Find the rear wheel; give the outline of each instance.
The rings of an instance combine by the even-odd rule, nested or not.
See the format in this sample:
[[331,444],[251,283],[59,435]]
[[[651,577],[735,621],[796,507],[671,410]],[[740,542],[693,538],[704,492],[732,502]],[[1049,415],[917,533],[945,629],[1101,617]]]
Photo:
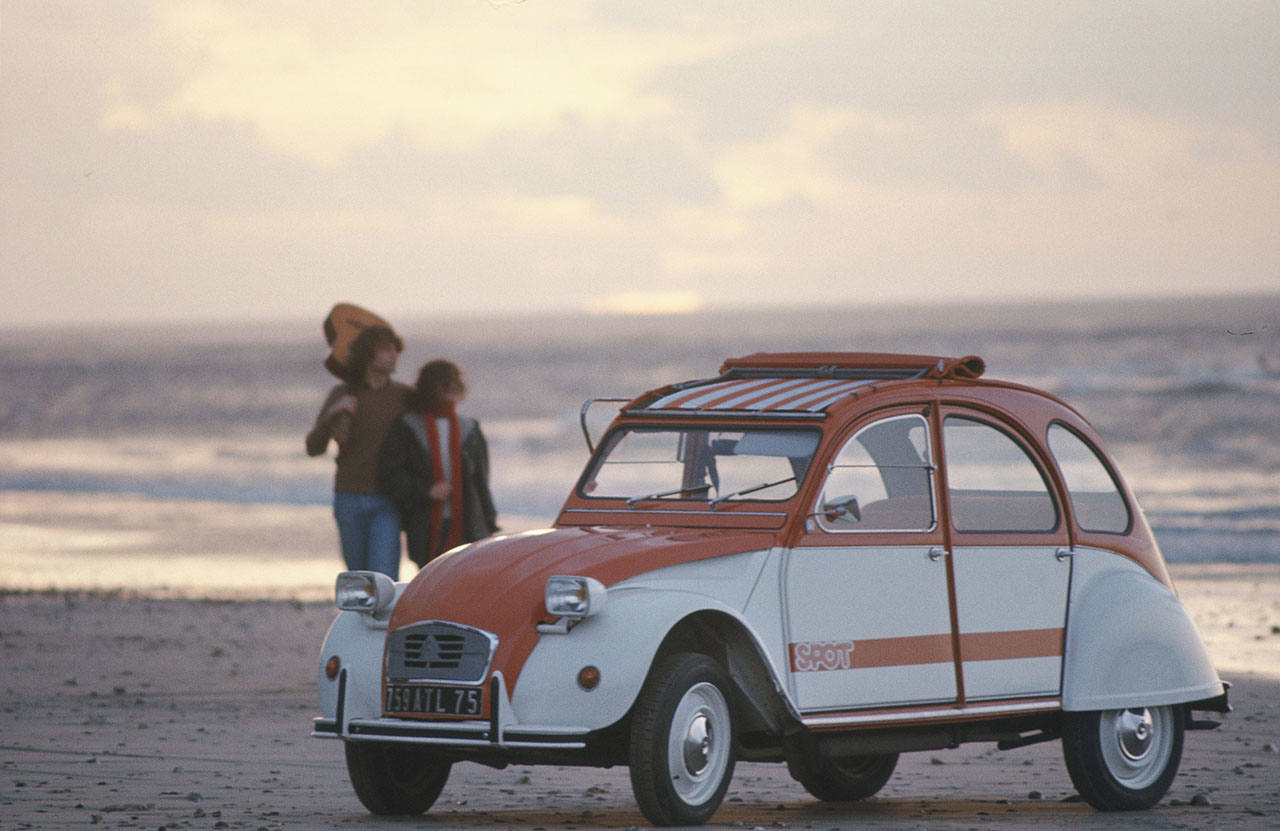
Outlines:
[[833,758],[814,756],[788,762],[791,775],[813,796],[824,801],[854,801],[867,798],[878,792],[890,778],[896,766],[899,754],[884,754]]
[[350,780],[360,801],[371,813],[379,815],[416,815],[427,811],[434,803],[443,789],[451,769],[451,763],[440,759],[438,755],[428,749],[403,744],[347,741],[345,745],[347,766]]
[[724,798],[735,767],[733,721],[728,695],[729,683],[720,667],[709,656],[693,653],[680,653],[663,658],[654,665],[642,689],[633,716],[630,741],[630,772],[635,798],[645,816],[657,826],[702,824],[712,816]]
[[1098,810],[1142,810],[1156,805],[1167,791],[1178,769],[1183,745],[1184,727],[1181,709],[1176,706],[1155,707],[1073,713],[1066,713],[1062,739],[1064,758],[1071,780],[1083,798]]

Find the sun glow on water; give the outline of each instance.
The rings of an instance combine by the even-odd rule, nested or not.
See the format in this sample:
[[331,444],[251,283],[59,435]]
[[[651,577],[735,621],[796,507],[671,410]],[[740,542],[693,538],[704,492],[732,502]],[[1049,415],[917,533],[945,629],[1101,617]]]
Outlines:
[[585,302],[583,308],[587,313],[595,315],[655,315],[692,314],[698,312],[702,307],[702,299],[698,293],[691,291],[635,291],[619,293]]

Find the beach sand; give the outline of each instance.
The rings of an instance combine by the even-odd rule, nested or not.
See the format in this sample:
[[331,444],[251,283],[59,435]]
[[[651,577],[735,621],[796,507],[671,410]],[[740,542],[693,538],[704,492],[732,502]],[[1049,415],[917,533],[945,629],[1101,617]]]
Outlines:
[[[334,611],[330,603],[310,600],[209,600],[144,597],[109,592],[11,592],[0,594],[0,684],[0,829],[58,829],[89,826],[150,829],[331,829],[414,827],[630,828],[648,825],[633,803],[627,769],[458,765],[432,812],[414,820],[381,819],[366,813],[349,787],[339,741],[310,739],[319,648]],[[1005,752],[983,744],[904,755],[892,780],[876,798],[859,804],[823,804],[809,797],[780,765],[740,764],[725,803],[707,827],[850,829],[854,828],[1225,829],[1276,828],[1280,814],[1280,565],[1182,565],[1171,568],[1181,596],[1200,628],[1222,677],[1232,682],[1233,711],[1218,730],[1188,733],[1180,774],[1158,808],[1137,814],[1099,814],[1075,798],[1056,741]]]

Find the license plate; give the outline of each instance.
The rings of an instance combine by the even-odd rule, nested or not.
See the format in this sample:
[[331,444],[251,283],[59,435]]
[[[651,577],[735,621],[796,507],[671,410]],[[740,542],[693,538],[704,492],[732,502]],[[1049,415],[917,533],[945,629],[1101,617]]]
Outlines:
[[483,697],[482,688],[392,684],[385,687],[384,712],[393,714],[446,715],[480,717],[482,713]]

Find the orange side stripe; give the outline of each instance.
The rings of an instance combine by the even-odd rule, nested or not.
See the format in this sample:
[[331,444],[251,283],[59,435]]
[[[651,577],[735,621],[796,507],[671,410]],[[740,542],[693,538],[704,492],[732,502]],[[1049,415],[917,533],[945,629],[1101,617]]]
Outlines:
[[1061,656],[1064,632],[1061,628],[975,633],[961,633],[960,646],[962,662]]
[[828,652],[829,643],[789,643],[791,666],[793,672],[900,666],[935,663],[948,663],[953,661],[950,634],[939,634],[851,641],[843,652],[847,657],[837,662],[829,660],[824,661],[806,660],[812,652]]
[[[791,672],[828,671],[850,669],[879,668],[953,662],[951,634],[942,634],[830,642],[794,642],[788,645]],[[962,662],[1048,657],[1062,656],[1063,628],[971,633],[962,633],[959,640]]]

